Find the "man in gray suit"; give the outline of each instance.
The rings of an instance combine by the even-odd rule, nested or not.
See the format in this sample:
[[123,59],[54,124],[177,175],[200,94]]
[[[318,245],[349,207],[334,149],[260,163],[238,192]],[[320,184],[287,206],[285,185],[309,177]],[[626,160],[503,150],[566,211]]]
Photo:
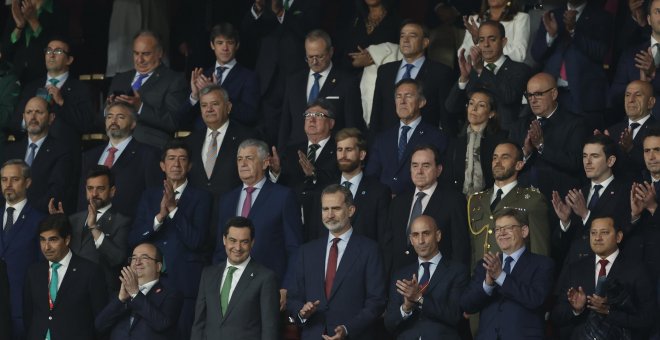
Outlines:
[[[278,339],[279,296],[279,282],[274,272],[252,260],[250,255],[255,239],[255,229],[250,219],[242,217],[229,218],[225,226],[223,240],[227,257],[226,261],[205,268],[202,274],[197,299],[195,315],[192,331],[191,340],[232,338],[246,340],[257,340]],[[220,298],[217,297],[220,290]]]
[[[131,219],[113,210],[111,201],[115,193],[114,176],[108,167],[101,165],[94,165],[86,176],[86,194],[88,205],[87,209],[76,213],[70,216],[69,220],[72,226],[72,233],[69,247],[75,254],[100,265],[104,271],[108,292],[116,292],[119,288],[119,273],[128,251],[127,238],[131,223]],[[56,209],[52,198],[49,204],[49,213],[63,213],[61,202]]]

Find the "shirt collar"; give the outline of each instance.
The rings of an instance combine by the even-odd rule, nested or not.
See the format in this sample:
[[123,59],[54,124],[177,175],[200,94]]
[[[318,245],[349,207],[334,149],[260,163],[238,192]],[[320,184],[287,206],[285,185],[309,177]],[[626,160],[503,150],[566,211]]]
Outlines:
[[429,197],[434,193],[438,183],[436,179],[436,182],[433,184],[428,188],[424,190],[420,190],[417,188],[415,188],[415,189],[414,197],[416,197],[418,192],[424,192],[428,198]]
[[[614,176],[612,174],[610,177],[600,183],[597,183],[592,181],[591,183],[591,187],[592,189],[594,185],[601,185],[603,189],[607,188],[612,181],[614,180]],[[602,195],[602,191],[600,194]]]
[[[320,72],[318,72],[321,76],[322,77],[318,80],[320,81],[327,78],[333,66],[332,61],[329,66],[324,70]],[[313,80],[313,74],[317,72],[312,71],[314,70],[309,69],[309,73],[308,78],[312,78]]]
[[[415,130],[416,128],[420,123],[422,119],[421,114],[418,118],[408,124],[407,127],[408,125],[411,129],[410,130],[411,132]],[[404,126],[407,126],[402,122],[400,120],[400,124],[399,129]]]
[[502,197],[506,196],[518,183],[516,179],[512,182],[507,184],[502,187],[501,188],[496,185],[494,185],[494,191],[492,192],[496,193],[498,189],[501,189],[502,191]]
[[628,120],[628,126],[633,123],[637,123],[641,126],[640,127],[645,124],[646,121],[650,118],[651,114],[650,113],[648,114],[642,118],[638,119],[637,121],[633,121],[629,119]]
[[569,3],[567,3],[567,9],[572,10],[577,10],[576,21],[579,20],[580,17],[584,10],[586,6],[588,1],[585,1],[584,3],[576,7],[574,7]]
[[251,258],[249,255],[248,258],[244,261],[242,263],[236,264],[231,264],[229,261],[229,259],[226,260],[226,264],[225,269],[230,267],[231,266],[235,267],[238,269],[236,270],[244,271],[246,268],[251,259]]
[[[345,232],[337,237],[341,239],[341,241],[345,241],[347,244],[352,235],[353,231],[352,227]],[[336,236],[332,235],[332,233],[328,233],[328,243],[332,243],[333,239],[336,238]]]
[[510,254],[507,254],[503,252],[503,261],[506,257],[507,256],[511,256],[516,263],[526,249],[526,247],[524,246]]
[[[132,140],[132,136],[130,135],[125,139],[121,141],[121,142],[114,146],[116,149],[121,150],[125,149],[128,144]],[[113,147],[111,140],[106,147],[106,150],[104,151],[108,151],[111,147]]]
[[[613,264],[617,257],[618,257],[620,250],[617,248],[618,249],[604,259],[608,260],[608,264]],[[601,257],[597,255],[595,255],[595,263],[598,264],[598,263],[601,259]]]
[[359,186],[359,184],[361,181],[364,175],[364,174],[362,171],[356,175],[352,178],[350,180],[345,178],[343,175],[341,177],[340,184],[345,183],[343,182],[347,181],[351,183],[351,188]]
[[69,72],[68,71],[55,77],[51,77],[51,76],[47,74],[46,86],[51,84],[50,80],[53,79],[57,79],[58,81],[56,87],[61,88],[64,83],[65,83],[69,76]]
[[442,254],[443,253],[439,252],[435,256],[428,261],[424,260],[423,259],[418,257],[418,264],[420,265],[425,262],[429,262],[437,266],[442,258]]
[[112,206],[112,203],[109,204],[101,208],[97,208],[97,216],[99,216],[99,217],[106,213]]
[[[227,120],[224,124],[220,126],[220,128],[216,131],[220,132],[220,136],[224,136],[225,135],[228,128],[229,122],[229,120]],[[214,130],[210,129],[212,128],[207,127],[206,136],[210,138],[211,134]]]
[[179,199],[182,194],[186,188],[188,183],[188,182],[187,178],[186,181],[178,187],[173,190],[176,192],[178,192],[178,196],[180,197],[175,197],[175,199]]
[[7,207],[12,207],[15,209],[14,213],[20,213],[27,203],[27,198],[26,198],[21,201],[13,205],[11,205],[8,203],[5,204],[5,212]]
[[[264,176],[261,180],[256,183],[252,187],[258,190],[259,190],[262,188],[266,181],[266,177]],[[243,184],[243,189],[247,188],[249,186],[244,183]]]
[[[321,149],[326,145],[330,138],[330,136],[329,136],[324,139],[320,140],[317,144],[319,145],[319,149]],[[308,143],[307,147],[311,146],[312,144],[308,139]]]
[[[72,253],[70,249],[69,248],[67,255],[58,262],[61,266],[62,267],[68,267],[69,264],[72,257]],[[51,265],[55,262],[49,261],[49,265]]]
[[232,69],[237,63],[236,59],[235,58],[223,65],[216,61],[215,65],[216,69],[218,67],[224,67],[226,68],[225,72],[226,72]]
[[33,143],[37,145],[37,149],[41,148],[41,147],[45,140],[47,136],[47,135],[35,141],[32,141],[30,137],[28,135],[28,148],[30,143]]
[[[423,54],[422,56],[416,59],[411,63],[410,64],[412,64],[416,67],[413,67],[418,71],[420,70],[426,58]],[[405,65],[409,64],[404,57],[401,61],[400,69],[404,69],[405,67]]]
[[139,286],[139,289],[142,294],[146,296],[149,292],[159,281],[159,279],[154,279],[156,280],[151,281]]
[[[506,60],[506,58],[504,54],[503,54],[492,64],[495,64],[496,68],[495,69],[496,72],[499,72],[500,69],[503,64]],[[490,63],[484,61],[484,66],[485,66]]]

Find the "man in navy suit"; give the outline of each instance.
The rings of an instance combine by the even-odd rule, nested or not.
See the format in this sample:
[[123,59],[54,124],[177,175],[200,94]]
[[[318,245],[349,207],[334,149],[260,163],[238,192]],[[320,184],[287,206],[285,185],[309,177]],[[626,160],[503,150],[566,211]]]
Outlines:
[[204,243],[209,226],[211,196],[208,192],[192,187],[187,179],[187,174],[190,170],[190,151],[183,141],[171,141],[165,147],[160,165],[166,177],[162,187],[148,188],[142,195],[133,226],[129,236],[129,245],[133,246],[145,242],[150,242],[157,246],[163,253],[167,270],[167,279],[162,281],[165,286],[181,292],[184,298],[177,329],[179,339],[189,338],[194,316],[194,306],[202,270],[205,263]]
[[544,338],[545,332],[544,311],[543,306],[552,289],[554,263],[550,258],[530,252],[524,244],[529,235],[528,217],[525,211],[514,208],[507,208],[499,212],[495,217],[495,236],[502,253],[486,253],[474,270],[472,281],[461,297],[461,306],[466,313],[471,314],[479,313],[479,326],[475,339],[515,339]]
[[[260,97],[258,79],[256,73],[238,63],[235,58],[240,45],[239,33],[231,23],[222,23],[211,28],[210,37],[210,44],[216,58],[214,67],[203,70],[199,68],[193,70],[191,78],[191,91],[189,102],[193,107],[189,118],[197,117],[200,90],[211,84],[221,85],[225,89],[232,104],[231,109],[232,119],[244,125],[254,127],[258,121],[258,110]],[[196,118],[194,127],[202,127],[200,119]],[[202,120],[204,114],[202,111]]]
[[163,270],[163,255],[157,247],[150,243],[143,243],[135,247],[129,259],[129,266],[123,267],[120,274],[121,285],[117,298],[112,298],[96,318],[95,325],[100,332],[110,333],[110,340],[142,339],[165,340],[176,340],[176,326],[182,302],[182,297],[180,293],[164,286],[160,281],[160,277]]
[[23,159],[30,167],[32,178],[32,182],[28,189],[28,197],[35,208],[44,213],[48,213],[48,204],[51,197],[57,202],[62,202],[66,212],[74,212],[72,198],[75,193],[72,161],[71,150],[59,140],[49,135],[49,128],[55,119],[55,115],[46,101],[40,97],[33,97],[27,102],[23,115],[28,135],[22,140],[8,145],[6,149],[5,160],[12,159]]
[[307,243],[301,249],[295,269],[295,275],[287,302],[288,309],[302,329],[302,340],[315,339],[376,339],[375,323],[384,311],[386,299],[383,263],[376,242],[353,232],[350,220],[355,211],[352,194],[348,189],[338,184],[332,184],[324,189],[322,196],[322,207],[323,223],[329,231],[329,235]]
[[308,105],[321,98],[332,103],[335,113],[335,131],[345,127],[355,127],[362,130],[366,129],[363,117],[358,80],[350,74],[333,65],[332,60],[334,50],[330,36],[322,30],[313,30],[306,35],[305,42],[305,50],[308,69],[296,73],[287,78],[279,132],[278,147],[284,148],[288,145],[303,142],[305,138],[300,117]]
[[469,282],[469,271],[467,266],[448,259],[440,252],[439,245],[442,235],[433,218],[422,214],[411,223],[409,238],[418,257],[418,261],[402,269],[395,274],[390,290],[390,298],[385,316],[385,324],[389,331],[395,334],[398,339],[421,339],[440,337],[444,339],[461,339],[456,329],[463,316],[459,303],[460,297]]
[[373,145],[366,169],[366,174],[377,178],[384,184],[388,185],[394,195],[396,195],[413,188],[410,173],[410,157],[415,146],[422,144],[430,144],[435,146],[440,154],[444,153],[447,144],[446,137],[437,127],[424,122],[421,110],[426,106],[427,102],[421,83],[413,79],[403,79],[395,85],[396,114],[399,118],[398,126],[389,128],[378,135]]
[[37,225],[44,215],[31,207],[26,197],[26,190],[31,184],[30,169],[24,161],[19,159],[14,159],[6,162],[0,171],[0,180],[5,203],[0,213],[3,229],[0,235],[0,256],[6,263],[8,271],[10,290],[13,339],[22,339],[25,335],[25,331],[23,319],[23,287],[27,270],[30,265],[38,261],[41,257],[38,238]]
[[0,338],[6,339],[10,339],[12,334],[11,321],[10,297],[9,286],[9,281],[7,273],[7,267],[5,262],[0,259]]
[[[577,338],[585,338],[593,324],[610,330],[613,335],[615,331],[628,333],[630,339],[647,339],[651,328],[657,320],[656,287],[651,283],[648,271],[643,264],[628,259],[625,252],[619,249],[618,244],[622,241],[623,233],[612,217],[602,215],[592,220],[590,232],[590,245],[594,255],[585,257],[565,267],[558,281],[557,302],[552,312],[553,323],[561,328],[560,339]],[[626,297],[626,305],[621,304],[621,299]]]
[[260,237],[256,240],[251,252],[254,259],[276,273],[280,282],[280,309],[284,308],[286,302],[287,288],[292,278],[295,262],[299,247],[302,241],[302,224],[299,205],[296,200],[294,192],[288,188],[271,182],[265,176],[265,172],[269,164],[268,146],[262,141],[248,138],[239,145],[237,157],[237,167],[243,185],[222,196],[220,200],[216,246],[213,258],[213,263],[219,263],[225,260],[227,255],[223,246],[221,235],[225,233],[224,227],[228,219],[235,216],[246,217],[253,221],[256,232]]
[[107,301],[107,292],[101,269],[95,264],[72,253],[68,246],[70,241],[71,226],[66,215],[57,213],[48,216],[39,223],[38,232],[41,251],[46,260],[32,264],[27,272],[24,289],[24,320],[27,331],[27,340],[60,339],[83,340],[97,339],[97,332],[94,326],[94,320]]
[[[128,104],[120,101],[115,101],[107,106],[105,118],[105,129],[109,140],[107,144],[96,147],[83,153],[82,160],[82,174],[86,174],[97,165],[104,165],[110,168],[115,178],[116,194],[112,201],[113,205],[117,212],[134,218],[141,193],[148,187],[161,185],[163,176],[158,165],[160,152],[157,148],[140,142],[132,137],[136,124],[136,110]],[[85,193],[85,181],[81,180],[79,187],[77,211],[84,210],[88,205]]]

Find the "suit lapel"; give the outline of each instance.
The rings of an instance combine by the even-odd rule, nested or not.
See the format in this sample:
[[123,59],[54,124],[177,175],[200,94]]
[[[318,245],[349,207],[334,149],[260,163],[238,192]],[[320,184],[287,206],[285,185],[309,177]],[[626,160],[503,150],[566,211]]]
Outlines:
[[[135,157],[137,150],[136,140],[133,138],[127,145],[113,165],[113,168],[120,168],[131,163]],[[95,159],[99,160],[104,149],[102,149],[100,155]]]
[[57,297],[54,305],[56,309],[62,299],[62,297],[74,284],[79,283],[78,272],[78,260],[75,254],[71,258],[69,265],[67,269],[64,277],[57,292]]
[[[252,216],[254,212],[261,212],[267,209],[266,205],[269,201],[269,197],[272,191],[274,183],[273,185],[267,178],[259,193],[254,203],[250,209],[249,217],[253,217]],[[236,200],[238,203],[238,198]],[[239,193],[240,196],[240,190]]]
[[336,66],[333,66],[331,70],[328,75],[328,76],[319,92],[319,98],[323,98],[327,96],[327,94],[335,92],[334,91],[334,90],[337,86],[336,70]]
[[[25,223],[26,215],[30,209],[28,204],[26,204],[17,217],[11,230],[7,233],[0,232],[0,235],[4,234],[3,242],[3,246],[1,255],[7,250],[12,243],[12,241],[20,231],[24,228],[23,225]],[[4,221],[4,209],[0,209],[0,229],[4,228],[4,224],[1,222]]]
[[241,276],[232,294],[231,295],[229,303],[227,307],[226,314],[222,316],[225,321],[236,305],[241,303],[241,297],[243,293],[247,290],[253,280],[255,276],[254,269],[253,260],[250,260],[244,271]]
[[[161,63],[155,70],[154,70],[152,74],[140,87],[139,93],[140,92],[141,93],[144,91],[149,89],[149,87],[155,86],[155,85],[158,81],[161,75],[160,74],[164,67]],[[131,82],[132,84],[132,79]]]
[[424,294],[429,294],[446,275],[445,274],[447,270],[447,259],[443,255],[435,270],[432,276],[426,289]]

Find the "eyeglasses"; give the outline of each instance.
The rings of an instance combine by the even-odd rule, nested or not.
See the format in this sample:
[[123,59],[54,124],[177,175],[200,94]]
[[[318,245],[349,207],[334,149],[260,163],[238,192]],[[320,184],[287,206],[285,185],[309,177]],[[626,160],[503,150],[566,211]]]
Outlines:
[[148,260],[151,260],[155,262],[159,262],[154,258],[152,258],[147,255],[142,255],[140,256],[130,256],[128,259],[128,264],[130,264],[134,262],[138,262],[138,259],[140,262],[144,262]]
[[49,48],[45,48],[43,52],[47,55],[58,55],[67,54],[68,56],[68,52],[61,48],[54,48],[56,49]]
[[512,231],[514,227],[522,227],[522,225],[515,225],[511,224],[513,225],[497,226],[494,229],[495,234],[501,233],[504,232],[508,232]]
[[306,118],[304,119],[314,119],[312,118],[320,119],[331,118],[330,116],[322,112],[313,112],[307,111],[309,112],[306,112],[302,115]]
[[534,99],[539,99],[545,94],[549,92],[554,89],[556,88],[552,87],[544,91],[539,92],[535,92],[531,93],[526,91],[525,93],[524,91],[524,96],[529,100],[533,98]]
[[324,61],[327,56],[329,55],[325,54],[322,54],[324,55],[310,56],[306,56],[305,59],[306,62],[315,62],[313,63]]

